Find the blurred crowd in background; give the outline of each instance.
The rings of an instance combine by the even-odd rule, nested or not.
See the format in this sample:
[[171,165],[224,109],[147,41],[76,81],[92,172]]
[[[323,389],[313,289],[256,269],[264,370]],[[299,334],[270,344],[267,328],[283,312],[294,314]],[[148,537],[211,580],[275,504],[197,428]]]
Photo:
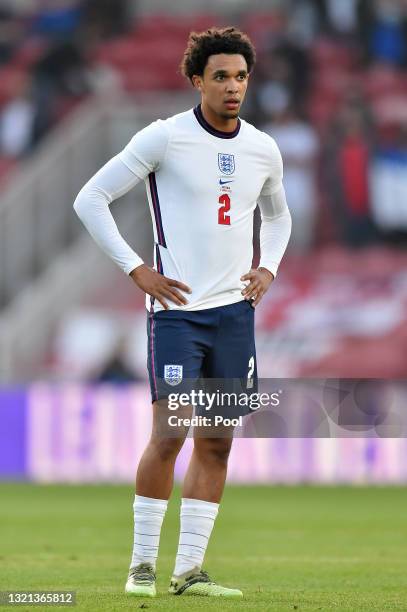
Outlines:
[[[257,47],[258,63],[251,80],[245,115],[254,124],[274,136],[281,149],[285,164],[285,186],[294,221],[291,247],[301,253],[324,241],[337,241],[352,246],[367,245],[387,238],[404,240],[407,232],[407,212],[404,203],[407,198],[407,1],[402,0],[292,0],[284,2],[271,2],[271,11],[234,14],[231,2],[231,22],[248,32]],[[47,132],[89,94],[121,89],[136,93],[145,90],[186,88],[177,70],[189,29],[221,24],[225,17],[202,15],[193,17],[158,15],[137,20],[135,3],[123,0],[0,0],[0,174],[6,175],[15,161],[29,155]]]
[[[293,232],[288,254],[314,257],[319,247],[333,244],[345,247],[340,260],[308,260],[318,280],[306,280],[304,271],[289,287],[282,282],[274,291],[270,310],[259,311],[259,324],[268,326],[263,348],[273,354],[273,371],[287,376],[301,372],[310,375],[332,372],[348,374],[350,346],[345,345],[339,359],[327,369],[303,370],[302,359],[310,358],[310,345],[301,347],[300,338],[312,338],[312,350],[316,361],[326,351],[327,337],[342,327],[347,338],[395,330],[393,340],[387,339],[380,351],[393,347],[392,357],[379,363],[390,363],[389,375],[406,372],[400,365],[407,346],[407,338],[399,332],[405,319],[401,260],[382,254],[376,259],[359,259],[360,271],[369,274],[382,265],[383,277],[380,310],[372,302],[369,331],[360,332],[368,318],[361,316],[358,329],[352,324],[363,309],[349,311],[332,297],[337,294],[333,283],[327,290],[326,273],[336,270],[355,280],[352,290],[347,283],[349,309],[356,300],[376,299],[372,292],[373,281],[363,283],[367,293],[362,299],[351,253],[356,248],[381,245],[405,247],[407,236],[407,0],[270,0],[267,10],[239,0],[228,0],[229,13],[223,8],[219,14],[183,13],[145,13],[137,11],[137,0],[0,0],[0,181],[5,181],[14,167],[31,155],[47,133],[88,96],[120,91],[136,96],[143,92],[180,91],[190,88],[177,70],[190,31],[233,24],[248,33],[257,48],[257,61],[244,107],[244,117],[275,138],[284,158],[286,195],[293,218]],[[119,339],[99,380],[131,379],[136,375],[123,365],[123,337]],[[353,362],[362,365],[370,354],[368,375],[381,375],[382,369],[376,371],[371,346],[359,339]],[[276,323],[276,305],[281,303],[286,361],[278,343],[279,334],[272,331],[277,347],[270,347],[270,331]],[[391,286],[383,284],[392,270],[399,274]],[[144,343],[144,319],[134,344]],[[311,303],[307,293],[312,285],[317,301]],[[284,362],[279,371],[275,361],[277,351]],[[139,360],[137,371],[144,372],[144,353]],[[294,351],[300,364],[297,370],[292,369]],[[89,360],[82,343],[78,354]],[[297,305],[289,308],[289,301],[295,299]]]
[[0,101],[2,106],[1,121],[1,154],[7,158],[18,158],[29,154],[46,133],[77,103],[90,93],[98,89],[97,70],[91,55],[98,43],[123,34],[129,26],[131,20],[127,12],[128,4],[125,0],[1,0],[0,5]]

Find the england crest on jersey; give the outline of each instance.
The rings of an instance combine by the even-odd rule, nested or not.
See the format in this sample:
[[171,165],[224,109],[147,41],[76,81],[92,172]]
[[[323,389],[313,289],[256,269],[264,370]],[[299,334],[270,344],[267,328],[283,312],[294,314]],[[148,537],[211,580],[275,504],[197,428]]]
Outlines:
[[183,365],[176,365],[170,364],[172,365],[164,365],[164,378],[166,383],[172,386],[175,386],[181,383],[183,378]]
[[232,175],[235,170],[235,162],[234,155],[232,154],[218,153],[218,166],[222,174],[228,175]]

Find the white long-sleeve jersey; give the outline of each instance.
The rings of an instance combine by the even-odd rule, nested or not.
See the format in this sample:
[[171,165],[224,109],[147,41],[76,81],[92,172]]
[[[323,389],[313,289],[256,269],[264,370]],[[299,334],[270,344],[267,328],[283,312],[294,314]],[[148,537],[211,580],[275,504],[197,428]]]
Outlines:
[[[242,300],[241,290],[245,285],[239,278],[250,270],[253,254],[253,214],[258,202],[262,220],[260,234],[261,264],[275,275],[288,243],[291,229],[291,220],[282,183],[283,167],[281,156],[274,139],[240,118],[234,132],[223,132],[216,130],[206,122],[199,107],[166,119],[156,121],[136,134],[122,152],[112,159],[83,187],[75,201],[74,208],[90,233],[103,250],[128,274],[144,262],[121,236],[109,209],[111,202],[126,193],[138,182],[145,181],[153,224],[155,245],[154,254],[155,269],[167,276],[189,285],[192,291],[185,306],[170,303],[171,309],[198,310],[231,304]],[[155,300],[154,311],[162,310],[161,304]],[[149,296],[145,304],[150,308]]]

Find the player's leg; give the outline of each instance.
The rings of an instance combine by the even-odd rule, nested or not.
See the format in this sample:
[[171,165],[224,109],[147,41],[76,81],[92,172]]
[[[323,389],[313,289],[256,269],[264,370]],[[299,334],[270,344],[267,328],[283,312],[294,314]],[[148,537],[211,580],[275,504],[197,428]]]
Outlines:
[[[194,448],[183,485],[182,494],[183,498],[201,499],[208,502],[219,504],[224,488],[226,477],[228,459],[232,444],[233,436],[233,430],[230,428],[223,428],[224,433],[222,437],[207,437],[205,429],[196,427],[194,430]],[[219,428],[217,428],[217,436],[219,435]]]
[[[173,477],[175,461],[187,434],[188,428],[169,425],[168,419],[169,413],[167,400],[168,388],[174,388],[165,382],[165,372],[168,365],[172,365],[172,373],[177,372],[181,380],[184,374],[190,378],[198,376],[201,365],[200,355],[192,344],[193,337],[186,328],[182,318],[182,313],[173,312],[158,313],[148,320],[148,366],[153,402],[153,420],[151,437],[138,466],[136,482],[136,493],[133,506],[134,512],[134,542],[129,574],[125,591],[134,595],[147,596],[155,596],[155,570],[162,524],[173,485]],[[178,416],[186,418],[191,416],[193,410],[189,405],[176,411]]]
[[194,448],[183,486],[180,520],[181,526],[178,549],[174,572],[168,592],[179,595],[195,595],[236,598],[241,598],[243,593],[239,590],[221,586],[212,581],[206,572],[201,569],[206,550],[218,512],[220,502],[226,478],[228,457],[232,444],[232,431],[225,432],[225,437],[209,438],[195,429],[194,434]]
[[[151,437],[143,453],[138,466],[136,478],[136,494],[141,496],[168,500],[172,492],[174,475],[174,467],[177,456],[182,447],[189,428],[181,427],[169,427],[168,420],[168,402],[163,399],[153,403],[153,420]],[[187,406],[177,411],[177,416],[182,416],[189,419],[192,414],[192,406]]]
[[[186,428],[178,428],[177,433],[172,430],[165,434],[164,418],[167,412],[166,400],[161,400],[153,403],[153,423],[151,437],[139,463],[136,479],[136,493],[133,505],[134,515],[134,533],[133,548],[128,579],[126,585],[126,592],[133,595],[154,597],[156,593],[155,586],[155,571],[162,525],[167,508],[168,500],[172,490],[175,460],[183,444],[188,431]],[[192,407],[185,407],[184,414],[190,416],[192,412]]]
[[[201,568],[222,495],[226,478],[228,459],[233,437],[233,430],[224,427],[222,431],[217,431],[214,438],[206,437],[204,429],[194,431],[194,449],[184,482],[181,515],[181,530],[175,569],[169,592],[176,594],[234,597],[242,597],[242,592],[237,589],[230,589],[214,584]],[[254,310],[248,302],[241,302],[218,309],[219,318],[215,344],[209,355],[206,370],[208,377],[223,380],[222,389],[227,392],[236,387],[237,378],[242,390],[252,392],[256,386],[256,361],[254,338]]]

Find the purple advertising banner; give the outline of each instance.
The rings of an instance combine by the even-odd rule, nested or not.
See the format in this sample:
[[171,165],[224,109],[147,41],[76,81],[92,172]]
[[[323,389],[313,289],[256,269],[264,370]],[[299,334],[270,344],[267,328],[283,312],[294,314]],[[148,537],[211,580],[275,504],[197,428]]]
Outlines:
[[[76,384],[57,385],[38,383],[25,390],[0,390],[1,415],[0,479],[25,479],[40,482],[134,482],[138,461],[151,434],[151,409],[149,391],[145,385],[116,387],[107,385],[87,386]],[[358,484],[407,482],[407,439],[403,437],[299,437],[238,438],[234,440],[229,462],[228,481],[242,483],[349,483]],[[177,460],[175,477],[178,481],[183,478],[194,441],[188,437]]]
[[3,480],[8,479],[18,480],[26,478],[27,474],[26,457],[26,416],[27,392],[23,389],[10,388],[0,390],[0,476]]

